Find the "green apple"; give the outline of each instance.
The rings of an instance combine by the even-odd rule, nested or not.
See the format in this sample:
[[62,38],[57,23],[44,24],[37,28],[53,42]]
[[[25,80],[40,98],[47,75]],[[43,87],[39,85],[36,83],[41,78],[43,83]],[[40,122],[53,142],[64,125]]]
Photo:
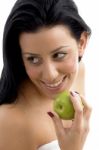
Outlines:
[[74,114],[75,112],[73,105],[70,99],[70,95],[69,91],[65,91],[60,93],[55,97],[55,99],[53,104],[53,108],[54,110],[58,115],[61,119],[66,120],[70,120],[74,118]]

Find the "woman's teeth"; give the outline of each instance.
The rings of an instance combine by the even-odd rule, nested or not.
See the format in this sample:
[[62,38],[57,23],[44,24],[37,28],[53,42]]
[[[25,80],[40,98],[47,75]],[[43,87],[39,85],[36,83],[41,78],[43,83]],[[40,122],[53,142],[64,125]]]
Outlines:
[[57,82],[58,83],[51,84],[45,83],[46,86],[50,88],[55,88],[61,84],[63,80],[63,79]]

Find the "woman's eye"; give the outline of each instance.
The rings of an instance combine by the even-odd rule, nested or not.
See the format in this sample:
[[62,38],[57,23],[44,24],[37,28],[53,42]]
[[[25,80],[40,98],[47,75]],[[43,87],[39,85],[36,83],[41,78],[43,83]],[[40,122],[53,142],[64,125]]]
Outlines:
[[28,57],[27,59],[30,63],[35,64],[40,64],[40,58],[34,57]]
[[57,59],[61,59],[65,57],[66,53],[58,53],[54,54],[53,58],[59,60]]

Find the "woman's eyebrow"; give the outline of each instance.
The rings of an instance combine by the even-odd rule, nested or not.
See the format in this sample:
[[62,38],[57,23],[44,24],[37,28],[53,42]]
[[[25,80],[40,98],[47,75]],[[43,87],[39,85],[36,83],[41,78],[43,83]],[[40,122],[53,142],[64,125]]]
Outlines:
[[62,48],[66,48],[70,46],[61,46],[51,51],[51,53],[54,53],[62,49]]
[[[52,54],[62,49],[62,48],[66,48],[70,46],[59,46],[61,47],[57,47],[57,48],[53,50],[52,49],[50,53]],[[21,54],[26,55],[39,56],[41,55],[37,53],[28,52],[24,52]]]
[[40,54],[33,53],[31,52],[23,52],[22,55],[27,55],[36,56],[40,56]]

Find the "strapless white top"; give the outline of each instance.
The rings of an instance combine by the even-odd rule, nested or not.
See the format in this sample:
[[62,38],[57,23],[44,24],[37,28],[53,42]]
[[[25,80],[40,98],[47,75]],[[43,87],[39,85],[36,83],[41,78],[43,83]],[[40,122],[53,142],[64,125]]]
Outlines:
[[55,140],[51,142],[43,145],[38,148],[38,150],[60,150],[59,145],[57,140]]

